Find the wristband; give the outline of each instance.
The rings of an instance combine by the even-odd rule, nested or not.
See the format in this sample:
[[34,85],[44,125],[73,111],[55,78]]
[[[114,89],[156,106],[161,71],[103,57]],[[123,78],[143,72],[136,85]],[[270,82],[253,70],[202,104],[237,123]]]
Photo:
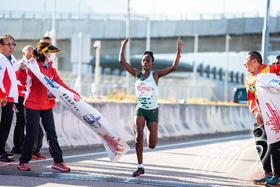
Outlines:
[[176,56],[180,58],[182,56],[178,55]]

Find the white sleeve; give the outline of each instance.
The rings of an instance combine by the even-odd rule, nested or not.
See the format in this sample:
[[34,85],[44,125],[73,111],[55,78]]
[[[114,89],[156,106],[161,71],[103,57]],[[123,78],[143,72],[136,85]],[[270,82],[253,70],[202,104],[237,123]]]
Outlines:
[[1,58],[0,56],[0,96],[1,98],[4,97],[3,94],[6,94],[6,90],[5,90],[3,82],[4,76],[6,69],[5,61],[2,56],[2,58]]
[[26,68],[27,77],[26,82],[27,86],[29,84],[31,84],[32,77],[30,76],[29,76],[28,72],[28,68]]
[[13,65],[13,68],[15,72],[19,69],[19,64],[16,59],[12,54],[11,57],[11,61]]

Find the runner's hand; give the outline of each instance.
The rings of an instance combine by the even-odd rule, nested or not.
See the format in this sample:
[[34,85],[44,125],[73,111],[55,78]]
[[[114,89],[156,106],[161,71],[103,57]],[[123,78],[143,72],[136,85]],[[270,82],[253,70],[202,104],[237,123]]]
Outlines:
[[122,40],[122,46],[125,46],[127,43],[129,39],[128,37],[124,40]]
[[180,37],[179,36],[177,43],[177,50],[181,52],[181,51],[183,48],[184,43],[182,41]]

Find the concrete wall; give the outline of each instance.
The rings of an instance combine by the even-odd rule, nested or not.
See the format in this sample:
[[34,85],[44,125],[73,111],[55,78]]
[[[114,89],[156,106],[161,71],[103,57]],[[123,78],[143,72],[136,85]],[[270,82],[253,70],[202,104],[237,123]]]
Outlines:
[[[258,50],[262,40],[262,34],[254,34],[252,35],[233,35],[229,45],[229,50],[237,52],[241,51],[245,51]],[[200,36],[199,41],[198,52],[225,52],[225,36],[216,36],[206,37]],[[176,53],[176,44],[177,38],[151,38],[151,45],[150,49],[156,54],[169,53]],[[118,39],[101,39],[102,46],[101,51],[101,56],[118,56],[120,48],[122,38]],[[57,46],[63,50],[56,55],[60,60],[60,62],[70,64],[71,40],[57,40]],[[145,51],[146,47],[146,38],[139,39],[131,38],[131,55],[141,54]],[[39,40],[16,40],[17,45],[15,48],[14,56],[18,59],[22,58],[21,52],[22,48],[28,45],[36,46]],[[183,52],[194,52],[194,41],[193,37],[181,37],[184,42],[184,47]],[[91,55],[95,56],[95,49],[92,47],[91,50]],[[280,34],[274,34],[273,37],[280,37]],[[95,39],[92,39],[92,46],[93,46]]]
[[[194,50],[194,34],[199,34],[198,48],[198,52],[225,52],[225,35],[230,33],[231,39],[229,45],[229,51],[239,52],[244,51],[259,50],[261,45],[262,38],[263,18],[238,18],[235,19],[199,20],[189,20],[171,21],[167,20],[161,21],[151,21],[151,45],[150,50],[157,54],[176,53],[176,39],[180,36],[184,42],[184,46],[183,53],[192,53]],[[121,40],[125,38],[125,20],[102,20],[82,19],[78,20],[72,19],[57,19],[56,23],[57,35],[57,46],[63,50],[57,54],[59,63],[58,70],[63,71],[72,71],[73,69],[70,59],[71,45],[71,35],[75,33],[82,32],[86,34],[90,34],[92,39],[91,43],[93,47],[95,40],[101,40],[101,56],[118,57],[120,48]],[[21,19],[0,19],[0,33],[8,33],[15,37],[17,45],[15,49],[14,54],[17,59],[22,59],[21,51],[24,46],[29,45],[36,46],[39,40],[46,32],[51,30],[51,18],[44,21],[40,19]],[[132,20],[130,33],[131,43],[131,55],[142,54],[146,48],[146,27],[147,25],[145,20]],[[280,37],[280,17],[270,17],[270,37]],[[279,43],[272,44],[272,51],[280,50]],[[92,46],[90,54],[95,57],[95,50]]]
[[[247,106],[222,105],[202,104],[160,104],[159,111],[159,123],[158,136],[159,138],[168,137],[174,137],[181,136],[213,133],[222,132],[231,132],[249,130],[253,128],[254,118]],[[59,144],[63,147],[99,144],[101,143],[100,138],[91,130],[74,116],[70,111],[66,109],[58,102],[54,109],[53,108]],[[100,111],[118,132],[126,141],[130,141],[134,140],[133,123],[134,114],[136,103],[89,103],[95,108]],[[13,139],[14,121],[7,142],[7,150],[11,150],[13,145],[12,141]],[[48,146],[44,137],[43,148]]]
[[[237,52],[244,51],[259,50],[261,43],[262,38],[261,34],[256,34],[252,35],[234,35],[230,41],[229,50]],[[200,37],[198,51],[201,52],[225,52],[225,36],[212,36],[210,37]],[[152,38],[151,41],[151,50],[156,54],[164,54],[169,53],[176,54],[176,44],[177,38]],[[59,61],[59,65],[58,70],[67,71],[72,71],[72,63],[70,62],[71,44],[70,40],[57,40],[57,46],[63,50],[57,54]],[[113,40],[101,40],[102,45],[101,52],[101,56],[105,56],[118,57],[121,43],[121,39],[115,39]],[[136,39],[132,38],[131,43],[131,55],[142,54],[146,49],[146,42],[145,38],[141,39]],[[23,47],[27,45],[31,45],[35,47],[39,41],[27,40],[16,40],[17,45],[13,54],[19,61],[22,57],[21,51]],[[183,53],[193,53],[194,49],[194,42],[193,37],[181,37],[184,42],[184,46]],[[95,57],[95,49],[92,47],[90,54]],[[274,37],[280,37],[280,34],[275,34]],[[94,45],[95,40],[92,40],[92,46]]]
[[[245,51],[258,50],[262,39],[263,18],[239,18],[235,19],[200,20],[160,21],[151,21],[151,50],[155,53],[176,53],[176,40],[180,35],[184,42],[184,52],[194,52],[194,34],[199,34],[199,43],[198,52],[223,52],[225,49],[225,35],[230,34],[232,38],[230,42],[229,51]],[[92,43],[96,40],[102,40],[102,45],[101,56],[109,55],[110,56],[118,56],[121,40],[125,38],[126,31],[125,20],[97,20],[85,19],[81,20],[67,19],[57,19],[56,23],[57,37],[58,41],[57,46],[61,48],[62,52],[57,55],[60,59],[62,69],[67,70],[67,62],[69,67],[70,55],[71,35],[80,32],[91,35]],[[35,47],[38,41],[46,32],[51,30],[51,18],[44,21],[40,19],[0,19],[0,33],[10,33],[17,41],[17,45],[14,53],[17,58],[21,58],[21,51],[23,47],[30,44]],[[131,54],[142,54],[146,47],[146,29],[147,25],[145,20],[132,20],[130,24],[130,38],[132,39],[131,48]],[[270,37],[280,37],[280,17],[270,17]],[[95,55],[95,49],[92,48],[91,54]]]
[[[152,20],[150,24],[151,26],[151,37],[154,38],[175,37],[181,36],[183,37],[192,36],[196,33],[201,36],[213,36],[230,34],[234,35],[238,34],[242,35],[251,34],[261,34],[262,32],[264,20],[263,18],[238,18],[234,19],[226,19],[204,20],[182,20],[174,21],[166,20],[162,21]],[[112,20],[76,19],[56,19],[56,25],[57,37],[59,40],[70,39],[73,33],[83,32],[91,35],[92,39],[116,39],[125,38],[126,34],[126,20]],[[0,22],[1,27],[0,29],[0,33],[9,33],[15,37],[15,39],[28,40],[32,39],[37,40],[41,38],[46,32],[51,30],[52,23],[51,19],[44,20],[38,19],[29,19],[23,18],[15,19],[12,18],[8,19],[1,19]],[[146,20],[130,20],[130,34],[132,38],[146,38],[146,33],[147,24]],[[270,23],[269,27],[270,33],[279,33],[280,29],[280,17],[270,17]]]

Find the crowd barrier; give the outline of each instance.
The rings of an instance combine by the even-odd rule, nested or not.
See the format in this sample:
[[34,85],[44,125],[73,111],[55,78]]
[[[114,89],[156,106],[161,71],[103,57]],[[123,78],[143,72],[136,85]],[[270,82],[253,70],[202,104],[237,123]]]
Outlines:
[[[182,104],[174,103],[166,104],[159,104],[159,119],[158,136],[159,138],[168,137],[189,136],[201,134],[208,134],[222,132],[233,132],[253,129],[254,117],[247,106],[235,105],[198,104]],[[80,146],[97,144],[101,144],[101,140],[97,134],[96,134],[77,118],[58,101],[56,105],[53,109],[58,140],[61,147]],[[130,141],[134,140],[134,133],[133,129],[134,117],[134,112],[136,107],[136,103],[105,103],[88,103],[103,114],[105,118],[109,121],[116,130],[126,141]],[[8,151],[12,149],[13,145],[13,135],[16,118],[14,114],[14,118],[7,143],[6,150]],[[48,147],[45,137],[43,143],[43,149]]]

